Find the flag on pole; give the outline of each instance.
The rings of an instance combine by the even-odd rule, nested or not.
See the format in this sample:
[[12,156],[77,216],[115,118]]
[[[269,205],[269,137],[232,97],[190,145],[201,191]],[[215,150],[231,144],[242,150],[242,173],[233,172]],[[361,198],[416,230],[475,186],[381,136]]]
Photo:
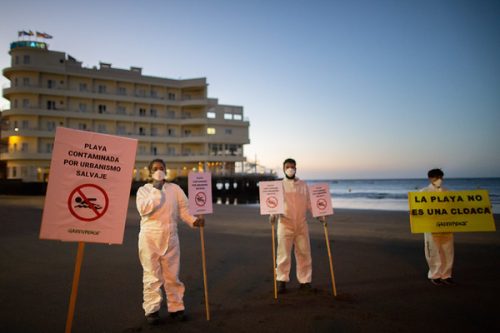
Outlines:
[[47,39],[51,39],[52,37],[52,36],[46,33],[44,33],[36,31],[36,37],[44,38]]
[[32,36],[35,34],[30,30],[31,31],[26,31],[22,30],[24,31],[18,31],[18,37],[27,36]]

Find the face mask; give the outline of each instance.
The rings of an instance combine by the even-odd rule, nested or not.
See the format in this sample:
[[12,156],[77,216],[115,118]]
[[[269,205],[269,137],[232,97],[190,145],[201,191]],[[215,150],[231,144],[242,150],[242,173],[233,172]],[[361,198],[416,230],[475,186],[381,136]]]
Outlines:
[[165,176],[165,172],[161,170],[157,170],[152,174],[152,178],[156,181],[160,181],[164,180]]
[[432,183],[435,187],[440,188],[442,184],[443,180],[442,179],[438,179],[436,180]]
[[285,170],[285,175],[286,173],[287,178],[291,179],[294,178],[296,171],[294,168],[289,168]]

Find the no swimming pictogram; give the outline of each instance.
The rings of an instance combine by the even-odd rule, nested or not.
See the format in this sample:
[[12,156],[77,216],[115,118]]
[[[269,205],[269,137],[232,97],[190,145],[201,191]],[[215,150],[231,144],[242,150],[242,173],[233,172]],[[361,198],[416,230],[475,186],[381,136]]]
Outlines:
[[266,205],[270,208],[276,208],[278,204],[278,200],[277,198],[273,196],[268,196],[266,200]]
[[206,194],[203,192],[197,192],[195,196],[195,202],[197,206],[201,207],[205,206],[207,199]]
[[109,204],[109,199],[107,193],[100,186],[93,184],[83,184],[74,189],[70,194],[68,198],[68,207],[71,214],[78,219],[87,222],[95,221],[103,216],[107,211]]
[[323,210],[327,208],[328,207],[327,202],[325,199],[321,198],[317,200],[316,205],[318,209]]

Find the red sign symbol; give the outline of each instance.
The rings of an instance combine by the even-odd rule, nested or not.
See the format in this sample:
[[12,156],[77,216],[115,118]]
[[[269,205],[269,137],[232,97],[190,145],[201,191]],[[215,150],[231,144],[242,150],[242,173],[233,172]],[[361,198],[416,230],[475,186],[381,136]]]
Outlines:
[[268,196],[266,200],[266,205],[270,208],[276,208],[278,204],[278,202],[277,198],[273,196]]
[[74,189],[70,194],[68,198],[68,207],[72,215],[78,219],[87,222],[95,221],[105,214],[109,205],[109,200],[105,191],[100,187],[94,184],[83,184]]
[[203,192],[197,192],[195,196],[195,202],[197,206],[201,207],[205,206],[206,202],[206,194]]
[[316,204],[318,209],[323,210],[327,208],[327,203],[325,199],[318,199],[318,200]]

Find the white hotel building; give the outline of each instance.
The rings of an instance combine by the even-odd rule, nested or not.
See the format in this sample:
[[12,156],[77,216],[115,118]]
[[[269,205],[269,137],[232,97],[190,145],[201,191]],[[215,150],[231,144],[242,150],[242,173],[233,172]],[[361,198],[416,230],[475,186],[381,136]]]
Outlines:
[[220,105],[217,99],[207,98],[207,83],[205,78],[183,79],[171,79],[142,75],[142,68],[118,69],[107,63],[100,63],[99,68],[84,68],[81,62],[62,52],[50,51],[46,43],[37,41],[16,41],[10,46],[11,66],[3,70],[3,75],[10,80],[10,87],[3,88],[3,97],[10,101],[10,108],[1,112],[1,140],[3,148],[0,155],[0,159],[6,166],[6,179],[20,179],[27,182],[45,182],[48,176],[55,131],[58,126],[128,137],[139,139],[134,176],[135,180],[143,180],[147,175],[146,167],[153,158],[163,158],[167,164],[169,178],[187,175],[188,171],[202,167],[216,174],[230,174],[235,172],[236,165],[245,161],[243,146],[249,143],[249,122],[244,118],[242,106]]

